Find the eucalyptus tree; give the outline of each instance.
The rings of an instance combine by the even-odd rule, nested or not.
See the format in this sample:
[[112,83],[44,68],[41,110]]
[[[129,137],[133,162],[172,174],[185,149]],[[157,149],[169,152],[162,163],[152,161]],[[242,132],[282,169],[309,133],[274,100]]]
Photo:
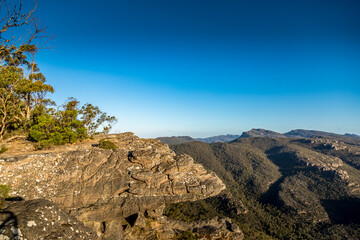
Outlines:
[[24,11],[22,0],[16,2],[4,0],[0,0],[0,120],[0,142],[7,133],[19,130],[26,132],[31,140],[38,142],[38,148],[42,148],[69,143],[84,139],[95,133],[101,126],[104,133],[108,133],[117,118],[108,115],[95,106],[87,104],[80,108],[79,103],[75,98],[69,98],[68,102],[59,109],[49,108],[48,105],[54,102],[46,98],[46,94],[54,92],[53,87],[46,83],[46,78],[41,72],[36,62],[36,56],[39,51],[47,46],[46,44],[51,37],[45,35],[46,28],[40,25],[38,20],[34,15],[37,5],[37,1],[34,2],[34,8],[28,11]]
[[88,135],[92,135],[102,126],[103,133],[108,134],[111,129],[113,125],[113,124],[117,122],[117,119],[113,116],[111,116],[104,112],[99,109],[100,108],[91,104],[87,103],[87,104],[83,105],[80,111],[81,116],[80,120],[81,119],[85,126],[87,130]]
[[24,128],[29,128],[29,123],[31,120],[32,114],[40,112],[49,101],[46,97],[46,94],[54,91],[53,87],[46,83],[46,78],[41,72],[35,60],[37,54],[45,45],[50,38],[44,35],[46,28],[41,26],[38,19],[34,15],[37,5],[37,1],[34,2],[34,8],[29,11],[23,11],[23,3],[21,0],[15,3],[2,0],[0,4],[0,75],[0,140],[2,140],[5,133],[9,131]]

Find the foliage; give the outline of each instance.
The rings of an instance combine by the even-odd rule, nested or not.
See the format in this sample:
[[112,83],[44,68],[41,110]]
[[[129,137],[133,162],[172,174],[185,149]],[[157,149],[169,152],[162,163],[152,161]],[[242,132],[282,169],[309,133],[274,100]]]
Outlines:
[[103,139],[102,138],[99,142],[99,143],[98,147],[101,148],[105,149],[109,149],[113,150],[117,148],[116,144],[109,140]]
[[0,154],[1,154],[7,151],[9,149],[4,145],[3,145],[0,150]]
[[83,105],[80,111],[81,116],[81,120],[86,128],[89,135],[93,135],[99,127],[105,123],[107,123],[107,125],[103,126],[103,133],[108,134],[111,129],[113,124],[116,122],[116,118],[114,116],[110,116],[100,110],[97,106],[93,106],[93,105],[88,103],[84,105]]
[[[89,107],[90,103],[80,108],[79,103],[75,98],[69,98],[67,102],[60,109],[56,110],[51,108],[46,113],[35,118],[34,119],[35,124],[30,128],[29,135],[30,140],[38,142],[36,148],[39,149],[48,148],[55,145],[60,145],[70,143],[74,143],[78,140],[83,140],[89,137],[89,133],[94,133],[97,127],[99,127],[98,123],[102,123],[106,122],[108,118],[115,119],[115,117],[111,117],[100,111],[98,107]],[[92,115],[90,109],[96,109],[96,113],[100,113],[106,117],[101,120],[96,118],[96,114]],[[105,142],[103,147],[108,147],[109,149],[113,149],[111,144]],[[84,109],[88,109],[86,114],[84,113]],[[89,131],[89,126],[93,130]],[[95,116],[95,118],[89,116]]]
[[[35,60],[36,55],[45,45],[49,38],[48,36],[43,36],[45,28],[39,25],[39,22],[34,15],[37,3],[35,1],[35,7],[27,13],[23,11],[21,0],[17,3],[4,0],[0,2],[0,12],[1,16],[0,25],[0,142],[5,137],[20,132],[26,132],[31,140],[38,142],[37,147],[39,149],[51,146],[74,142],[85,138],[93,134],[101,127],[104,133],[108,133],[115,122],[116,118],[103,112],[97,107],[90,104],[86,104],[81,107],[76,99],[70,98],[68,102],[59,110],[52,109],[51,106],[56,104],[50,99],[46,98],[46,94],[55,92],[53,87],[46,83],[46,78],[41,72]],[[20,36],[25,35],[19,38],[12,37],[15,32]],[[9,29],[12,29],[11,34],[7,34]]]
[[73,98],[69,98],[69,101],[65,104],[61,110],[55,111],[49,111],[46,115],[40,116],[37,120],[37,124],[31,127],[29,133],[29,138],[34,141],[38,142],[36,148],[39,149],[47,148],[56,145],[60,145],[68,143],[73,143],[78,140],[82,140],[88,137],[86,128],[82,122],[78,118],[79,113],[78,106],[79,102]]
[[197,201],[193,202],[190,202],[192,203],[187,202],[175,204],[168,204],[164,211],[164,215],[173,217],[174,218],[179,220],[184,221],[190,222],[200,220],[205,220],[217,215],[219,214],[216,212],[214,207],[204,201]]
[[[33,112],[47,101],[45,97],[47,93],[55,91],[52,86],[46,84],[46,80],[35,62],[35,57],[40,47],[39,42],[39,38],[44,29],[40,27],[33,15],[35,8],[26,14],[22,10],[22,2],[17,4],[13,3],[9,4],[5,0],[0,2],[0,13],[2,14],[0,24],[0,118],[0,140],[2,140],[4,135],[12,131],[20,129],[28,129],[29,124]],[[13,37],[13,31],[8,37],[7,33],[10,28],[21,31],[26,31],[26,37],[19,38]]]
[[177,240],[195,240],[199,238],[192,233],[188,231],[181,231],[177,233],[174,239]]
[[4,203],[5,199],[9,198],[9,193],[11,189],[11,187],[9,186],[0,184],[0,209],[1,209]]
[[20,99],[17,97],[16,90],[23,76],[21,69],[11,66],[1,66],[0,69],[0,119],[1,123],[0,130],[0,138],[1,140],[6,130],[11,126],[15,126],[22,123],[22,119],[20,113],[21,109],[20,108]]

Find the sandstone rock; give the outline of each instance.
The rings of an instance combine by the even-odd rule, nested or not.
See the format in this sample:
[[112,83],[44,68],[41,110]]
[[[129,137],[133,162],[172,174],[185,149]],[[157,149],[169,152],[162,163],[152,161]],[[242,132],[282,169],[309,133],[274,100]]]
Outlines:
[[162,213],[164,206],[162,206],[157,209],[145,212],[145,214],[140,214],[133,216],[133,220],[136,216],[136,221],[134,222],[129,221],[124,229],[124,239],[131,240],[143,239],[147,240],[154,239],[182,239],[184,233],[190,233],[198,239],[225,239],[240,240],[245,237],[239,227],[228,218],[218,218],[216,217],[212,219],[189,222],[176,220],[163,216]]
[[340,158],[333,156],[329,155],[325,155],[321,153],[300,147],[295,145],[291,145],[291,147],[286,149],[293,157],[299,164],[304,165],[309,167],[313,167],[317,168],[320,172],[330,172],[339,177],[346,182],[349,178],[348,173],[344,170],[340,169],[344,164]]
[[95,147],[100,137],[75,145],[68,145],[48,151],[17,154],[8,154],[0,157],[0,184],[12,185],[12,195],[21,197],[25,199],[47,199],[59,205],[97,232],[103,239],[121,239],[124,230],[122,226],[126,219],[135,214],[140,215],[147,210],[158,208],[168,202],[173,203],[177,202],[198,200],[217,195],[226,187],[214,173],[208,172],[199,164],[195,164],[192,158],[187,155],[176,155],[168,146],[155,139],[140,139],[131,133],[106,136],[119,147],[114,150],[106,150]]
[[85,226],[74,217],[70,215],[52,203],[46,200],[29,200],[27,201],[22,201],[12,204],[0,212],[0,239],[29,239],[27,240],[36,239],[87,239],[91,240],[99,239],[95,232]]
[[310,138],[311,144],[316,145],[317,145],[318,148],[323,148],[337,150],[335,151],[342,150],[347,149],[347,148],[346,144],[342,142],[335,139],[332,139],[320,137],[315,137],[311,139]]

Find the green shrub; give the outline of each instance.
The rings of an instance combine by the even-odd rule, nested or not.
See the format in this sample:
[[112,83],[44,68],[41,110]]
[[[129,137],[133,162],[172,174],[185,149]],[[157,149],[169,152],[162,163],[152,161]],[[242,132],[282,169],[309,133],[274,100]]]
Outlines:
[[7,151],[9,149],[4,145],[3,145],[0,150],[0,154],[1,154]]
[[103,139],[102,138],[99,142],[98,148],[99,147],[105,149],[109,149],[113,150],[117,148],[116,144],[109,140]]
[[78,140],[82,140],[88,138],[87,131],[84,125],[81,121],[76,119],[77,112],[73,113],[69,110],[64,111],[59,111],[57,115],[53,115],[47,114],[38,118],[37,124],[30,128],[29,136],[30,140],[37,142],[35,149],[41,149],[48,148],[57,145],[61,145],[69,143],[74,143]]
[[199,238],[192,233],[188,231],[179,231],[181,232],[177,234],[174,239],[179,240],[195,240]]
[[1,209],[5,201],[5,199],[9,198],[9,193],[11,189],[11,187],[9,186],[0,184],[0,209]]
[[[83,140],[92,136],[95,132],[95,130],[102,126],[105,133],[111,128],[112,124],[116,122],[116,118],[100,111],[98,107],[95,107],[90,104],[87,104],[80,109],[79,106],[79,102],[74,98],[69,98],[67,102],[60,109],[56,110],[52,108],[47,109],[47,111],[33,119],[32,123],[29,130],[29,139],[35,142],[37,142],[34,148],[39,149],[49,148],[56,145],[61,145],[69,143],[74,143],[79,140]],[[105,143],[105,148],[110,149],[117,148]],[[103,125],[107,123],[109,125]]]

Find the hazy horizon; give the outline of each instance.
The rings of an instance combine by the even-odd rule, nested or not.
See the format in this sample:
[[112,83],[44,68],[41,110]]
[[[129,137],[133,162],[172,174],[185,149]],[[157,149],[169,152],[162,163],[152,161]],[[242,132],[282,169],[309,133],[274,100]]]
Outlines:
[[[183,137],[202,138],[206,138],[218,136],[223,135],[240,135],[244,132],[251,131],[249,130],[256,129],[265,129],[263,128],[253,128],[245,130],[238,132],[233,132],[235,133],[228,132],[224,133],[220,132],[214,132],[213,134],[201,133],[196,133],[194,134],[190,132],[186,135],[177,134],[169,135],[161,135],[157,136],[149,135],[140,135],[135,132],[134,133],[140,137],[149,138],[168,137]],[[342,135],[349,134],[355,134],[359,136],[358,134],[349,132],[334,132],[324,131],[316,129],[300,129],[303,130],[309,130],[320,131],[325,132],[338,134]],[[280,132],[282,131],[277,131],[270,129],[266,129],[264,130],[268,130],[283,134],[291,131],[292,130],[300,130],[298,129],[289,129],[291,130]],[[114,132],[117,133],[121,133],[121,131],[117,131],[119,132]]]
[[[131,131],[142,137],[154,137],[180,135],[189,135],[193,137],[206,137],[224,134],[240,134],[253,128],[263,128],[283,133],[295,129],[311,129],[343,134],[348,133],[360,134],[360,67],[360,2],[353,0],[338,1],[334,0],[270,1],[263,0],[249,1],[187,1],[104,0],[100,1],[52,1],[38,0],[37,17],[48,26],[48,35],[55,35],[51,50],[41,50],[36,58],[41,70],[55,90],[51,97],[60,105],[70,96],[76,97],[81,103],[91,103],[119,119],[112,132]],[[25,5],[29,10],[33,1],[26,1]]]

